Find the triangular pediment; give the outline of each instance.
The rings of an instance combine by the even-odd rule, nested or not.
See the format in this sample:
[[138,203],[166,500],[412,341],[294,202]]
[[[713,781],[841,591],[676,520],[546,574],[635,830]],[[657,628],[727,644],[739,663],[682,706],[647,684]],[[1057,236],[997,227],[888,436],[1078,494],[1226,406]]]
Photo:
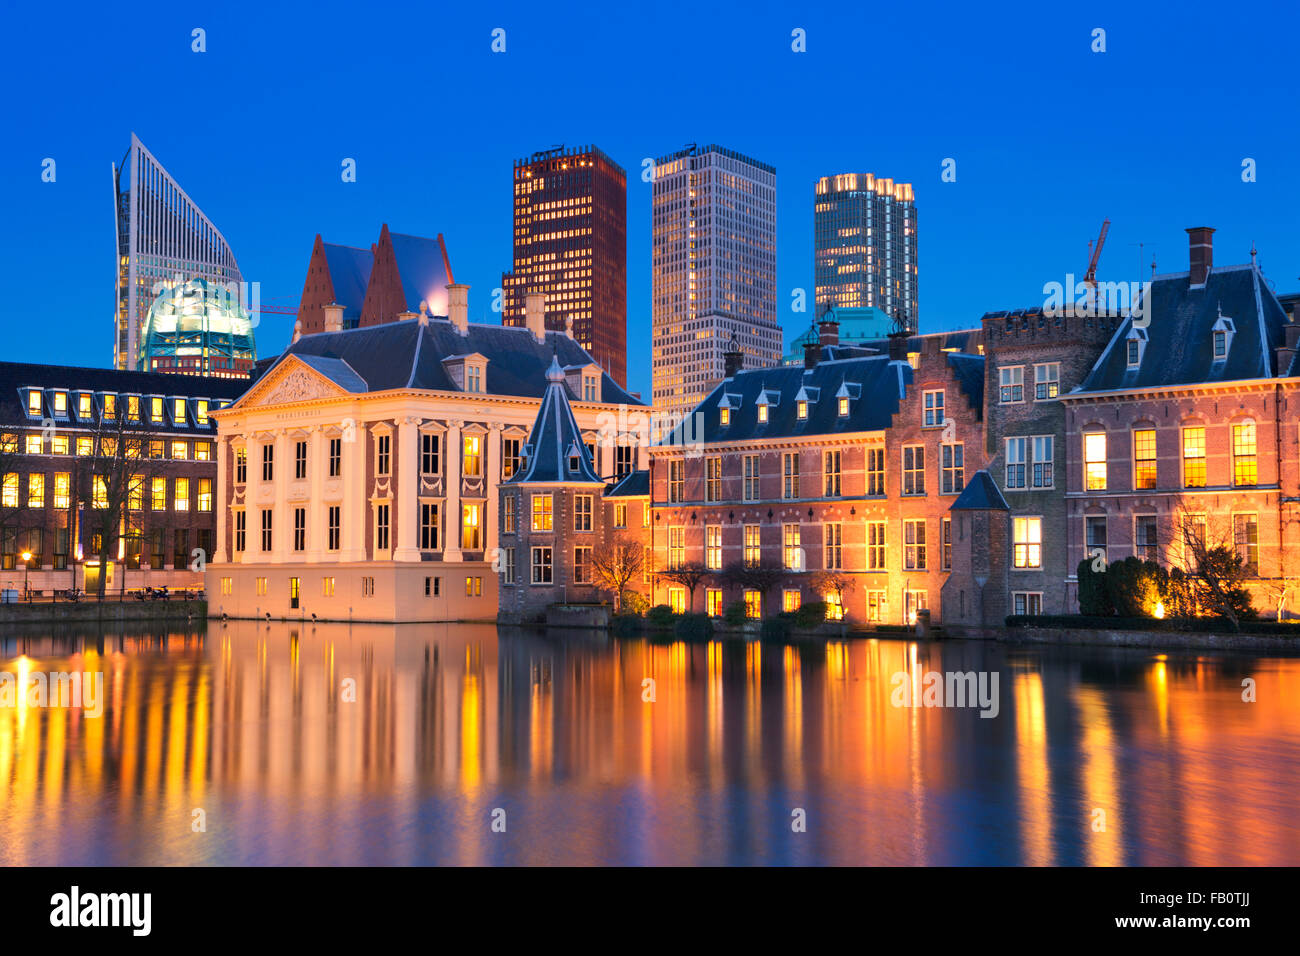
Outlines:
[[289,355],[231,407],[241,409],[288,404],[346,396],[351,394],[294,355]]

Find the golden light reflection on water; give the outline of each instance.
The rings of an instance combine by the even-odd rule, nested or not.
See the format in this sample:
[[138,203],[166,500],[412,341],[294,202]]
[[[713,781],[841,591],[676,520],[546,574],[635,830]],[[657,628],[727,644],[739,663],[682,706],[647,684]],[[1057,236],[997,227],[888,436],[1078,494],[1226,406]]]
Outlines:
[[[623,641],[504,632],[485,626],[300,626],[233,623],[203,633],[92,638],[38,636],[0,639],[0,670],[20,679],[51,671],[103,671],[107,702],[99,718],[69,707],[0,706],[0,863],[542,863],[1279,864],[1300,863],[1295,804],[1300,782],[1300,661],[1100,649],[1022,650],[987,644],[844,641],[825,646]],[[1001,690],[997,717],[981,719],[977,708],[895,707],[892,692],[906,684],[920,700],[927,673],[997,671]],[[807,833],[790,828],[796,809],[806,812]],[[1256,703],[1241,700],[1245,678],[1255,681]],[[490,828],[498,811],[509,824],[503,834]],[[191,825],[201,808],[207,829]]]

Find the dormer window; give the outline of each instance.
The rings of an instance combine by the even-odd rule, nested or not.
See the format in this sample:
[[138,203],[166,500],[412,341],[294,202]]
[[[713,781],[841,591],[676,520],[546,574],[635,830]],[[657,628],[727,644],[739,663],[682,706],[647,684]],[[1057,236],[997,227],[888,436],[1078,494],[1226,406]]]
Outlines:
[[106,394],[103,399],[103,410],[102,415],[105,420],[112,420],[116,418],[116,396],[112,394]]
[[84,420],[88,420],[93,416],[92,405],[92,395],[88,393],[81,393],[78,397],[78,417]]
[[482,371],[477,365],[467,365],[466,370],[466,391],[478,393],[482,391]]
[[186,409],[186,400],[183,398],[173,398],[173,420],[176,425],[185,425],[187,420]]
[[68,396],[67,392],[57,391],[53,395],[53,408],[55,416],[66,416],[68,412]]
[[1213,361],[1220,362],[1226,360],[1230,350],[1232,338],[1235,332],[1235,325],[1232,319],[1224,316],[1220,312],[1212,330],[1212,341]]
[[838,399],[838,413],[839,417],[847,417],[849,413],[849,400],[848,396],[843,396]]
[[28,414],[33,417],[41,417],[42,413],[42,392],[38,389],[30,389],[28,395]]
[[583,392],[583,401],[590,402],[597,402],[599,399],[598,378],[594,376],[584,376],[582,384]]
[[1134,328],[1130,330],[1125,340],[1126,356],[1126,363],[1128,370],[1136,369],[1140,367],[1146,343],[1146,335],[1144,330]]
[[203,399],[198,399],[196,405],[196,420],[199,425],[204,426],[208,425],[209,421],[208,416],[208,401]]
[[859,398],[861,390],[860,383],[852,383],[843,380],[836,393],[837,413],[840,418],[845,418],[849,416],[850,406],[850,400]]
[[720,421],[720,425],[724,427],[728,426],[730,422],[730,407],[722,407],[719,409]]
[[797,418],[800,420],[806,420],[808,416],[808,404],[807,400],[800,399],[796,404],[797,412]]
[[768,405],[764,403],[758,406],[757,413],[758,423],[766,423],[768,420]]
[[578,472],[580,467],[580,460],[578,454],[571,454],[569,457],[569,470],[572,474]]

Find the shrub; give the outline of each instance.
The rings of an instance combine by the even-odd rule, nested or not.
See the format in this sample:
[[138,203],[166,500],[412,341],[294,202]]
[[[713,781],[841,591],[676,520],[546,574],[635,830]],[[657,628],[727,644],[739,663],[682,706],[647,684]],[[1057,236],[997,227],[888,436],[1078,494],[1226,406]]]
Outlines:
[[1092,567],[1094,559],[1090,556],[1085,556],[1078,565],[1076,571],[1078,583],[1079,614],[1098,617],[1110,616],[1115,612],[1109,595],[1105,578],[1106,571],[1094,571]]
[[1151,617],[1156,604],[1162,601],[1168,582],[1168,576],[1156,563],[1129,556],[1123,560],[1109,565],[1101,575],[1109,602],[1116,615],[1123,617]]
[[699,613],[691,613],[679,616],[674,626],[674,632],[676,637],[686,640],[702,641],[711,638],[714,630],[712,621],[707,614]]
[[729,625],[736,626],[743,625],[748,619],[746,607],[743,602],[734,602],[726,607],[724,614],[724,620]]
[[626,614],[645,615],[649,608],[649,600],[638,591],[628,590],[623,592],[621,603],[621,611]]
[[805,630],[817,628],[826,621],[827,606],[825,602],[816,601],[802,605],[794,614],[794,622],[797,627]]
[[765,618],[762,621],[760,635],[761,639],[767,641],[783,641],[789,639],[793,615],[783,613],[779,615]]
[[656,626],[665,627],[672,625],[676,616],[670,605],[661,604],[653,607],[645,615],[648,623]]

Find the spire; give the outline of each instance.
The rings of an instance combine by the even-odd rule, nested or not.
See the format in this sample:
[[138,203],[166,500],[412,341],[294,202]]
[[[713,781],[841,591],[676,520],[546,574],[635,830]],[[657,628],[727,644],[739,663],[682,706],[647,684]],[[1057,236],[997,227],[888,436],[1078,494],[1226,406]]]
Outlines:
[[559,483],[604,484],[596,473],[571,408],[565,374],[558,361],[555,353],[546,372],[547,385],[524,451],[526,461],[510,480],[511,483]]

